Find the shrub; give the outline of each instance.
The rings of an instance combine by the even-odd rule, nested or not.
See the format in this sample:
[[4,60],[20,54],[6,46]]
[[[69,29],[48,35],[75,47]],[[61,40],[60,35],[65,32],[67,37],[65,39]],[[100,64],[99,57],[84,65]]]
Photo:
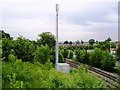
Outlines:
[[103,53],[103,58],[101,62],[101,68],[108,71],[113,71],[115,66],[116,60],[117,59],[113,59],[115,58],[110,54],[108,50],[107,51],[103,51],[102,55]]
[[94,50],[94,51],[89,53],[89,55],[90,65],[100,68],[101,68],[108,71],[113,71],[114,70],[115,62],[116,64],[116,59],[110,54],[108,50],[104,51],[97,48]]
[[16,56],[17,56],[17,58],[22,60],[25,61],[33,61],[34,57],[33,53],[35,52],[36,48],[35,44],[34,44],[29,40],[21,36],[19,36],[16,41],[15,39],[12,44],[13,44],[13,48]]
[[8,61],[11,62],[15,62],[16,58],[13,54],[9,54],[8,57]]
[[65,47],[64,51],[64,55],[63,53],[64,58],[67,58],[68,54],[68,51]]
[[80,54],[80,49],[76,49],[78,50],[75,50],[76,55],[76,59],[80,62],[81,61]]
[[119,47],[116,51],[116,55],[118,62],[120,59],[120,49]]
[[88,61],[88,55],[86,50],[82,50],[80,53],[80,58],[82,63],[87,63]]
[[76,56],[78,57],[76,57],[79,62],[84,63],[88,63],[88,54],[86,50],[77,50],[76,52]]
[[94,51],[90,52],[89,55],[89,61],[90,65],[97,67],[99,67],[100,69],[102,59],[103,59],[102,51],[100,49],[96,48],[95,47]]
[[64,62],[64,58],[63,55],[61,51],[59,51],[59,62],[62,63]]
[[55,63],[55,49],[53,49],[51,48],[50,59],[50,63],[51,61],[54,65]]
[[73,58],[73,52],[74,51],[70,50],[68,52],[68,58],[71,59]]
[[49,59],[50,61],[50,55],[51,51],[49,47],[46,45],[45,46],[41,45],[41,47],[38,46],[36,51],[35,52],[34,60],[37,61],[38,61],[43,64],[45,64]]
[[22,60],[20,60],[16,59],[15,62],[11,63],[12,62],[3,62],[3,66],[2,81],[2,88],[56,88],[54,89],[63,88],[101,88],[105,87],[105,85],[104,81],[100,79],[94,75],[90,74],[87,70],[84,65],[80,66],[80,68],[71,70],[72,72],[69,74],[64,73],[56,71],[52,66],[52,65],[49,61],[44,64],[44,65],[38,62],[31,63],[29,62],[22,62]]
[[53,68],[53,64],[52,61],[51,63],[49,59],[45,64],[44,67],[48,70],[52,69]]
[[120,65],[117,65],[116,70],[116,71],[120,76]]

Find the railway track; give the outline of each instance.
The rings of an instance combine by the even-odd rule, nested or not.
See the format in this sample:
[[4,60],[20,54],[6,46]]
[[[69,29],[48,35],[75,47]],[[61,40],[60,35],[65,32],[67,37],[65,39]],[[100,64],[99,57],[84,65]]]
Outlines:
[[[112,88],[117,88],[115,87],[117,86],[113,84],[114,82],[115,84],[116,80],[120,80],[120,76],[110,73],[100,69],[87,65],[86,65],[88,69],[89,72],[94,74],[101,78],[102,79],[106,81],[106,83],[107,87]],[[82,63],[80,63],[75,61],[69,60],[71,59],[66,59],[65,62],[69,64],[70,64],[71,67],[76,68]],[[120,85],[117,85],[118,86],[120,86]],[[119,84],[118,82],[117,84]],[[119,87],[119,88],[120,88],[120,87]]]

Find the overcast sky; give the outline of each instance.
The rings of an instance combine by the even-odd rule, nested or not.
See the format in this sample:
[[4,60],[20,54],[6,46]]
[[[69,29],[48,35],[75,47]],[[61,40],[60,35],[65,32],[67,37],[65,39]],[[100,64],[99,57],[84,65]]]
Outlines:
[[104,40],[110,37],[113,41],[117,41],[118,39],[118,0],[0,0],[0,28],[9,33],[12,37],[16,38],[19,34],[31,40],[36,40],[34,39],[38,38],[38,34],[44,32],[52,32],[55,36],[56,26],[56,16],[55,18],[56,13],[55,8],[55,4],[58,3],[59,5],[59,41],[71,40],[73,41],[80,40],[87,41],[92,38],[96,40]]

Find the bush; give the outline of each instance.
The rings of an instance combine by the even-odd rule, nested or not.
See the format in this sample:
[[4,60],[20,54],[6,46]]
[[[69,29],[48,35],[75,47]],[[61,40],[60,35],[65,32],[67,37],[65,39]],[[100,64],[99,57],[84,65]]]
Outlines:
[[68,58],[71,59],[73,58],[73,52],[74,51],[70,50],[68,52]]
[[116,55],[118,62],[120,59],[120,49],[119,47],[116,51]]
[[34,44],[29,40],[21,36],[19,36],[16,41],[15,39],[13,42],[13,47],[15,54],[16,55],[18,59],[20,59],[24,61],[33,61],[34,57],[33,53],[35,52],[36,48],[35,44]]
[[22,60],[20,60],[16,59],[15,62],[3,62],[3,66],[2,81],[2,88],[56,88],[54,89],[63,88],[101,88],[105,87],[105,82],[94,75],[90,74],[87,70],[84,65],[82,66],[79,67],[81,68],[71,70],[71,73],[69,74],[64,73],[56,71],[52,66],[52,65],[49,61],[44,64],[44,65],[38,62],[31,63],[29,62],[22,62]]
[[50,59],[50,63],[51,61],[54,65],[55,63],[55,49],[53,49],[51,48]]
[[75,51],[76,57],[76,59],[80,62],[81,61],[80,54],[80,49],[76,49]]
[[88,63],[88,54],[86,50],[77,50],[76,52],[76,56],[78,57],[76,57],[79,62],[84,63]]
[[49,47],[46,45],[45,46],[41,45],[41,47],[38,46],[36,51],[35,52],[34,60],[37,61],[38,61],[43,64],[45,64],[49,59],[50,61],[50,55],[51,51]]
[[86,50],[82,50],[80,53],[80,58],[82,63],[87,63],[88,61],[88,55]]
[[[3,56],[2,60],[6,60],[4,61],[3,61],[1,67],[2,65],[2,88],[56,88],[54,89],[63,88],[103,88],[105,84],[104,81],[93,75],[87,72],[87,69],[82,66],[77,70],[78,69],[75,69],[69,74],[64,73],[56,71],[57,70],[53,68],[53,64],[49,61],[54,61],[55,59],[55,53],[54,44],[53,46],[55,40],[52,41],[54,42],[50,42],[51,40],[47,37],[46,39],[47,34],[50,36],[52,35],[50,33],[44,33],[39,36],[43,39],[39,39],[38,42],[34,41],[31,41],[22,37],[23,36],[18,37],[17,40],[8,39],[6,38],[2,39],[3,41],[2,45],[3,47],[3,51],[0,51],[3,55]],[[61,50],[59,54],[59,59],[62,60],[63,60],[63,50]],[[68,53],[67,48],[66,51],[64,53],[64,57],[68,57]],[[73,57],[73,53],[69,53],[69,58]],[[74,47],[68,47],[72,50],[74,50],[76,48]],[[34,62],[30,62],[28,61],[33,61],[34,59]],[[50,45],[49,46],[47,45],[46,44],[46,43]],[[6,36],[9,37],[9,35]],[[45,38],[45,43],[44,41]],[[51,48],[48,47],[50,46]]]
[[67,58],[68,54],[68,51],[65,47],[64,51],[64,55],[63,53],[64,58]]
[[59,62],[62,63],[64,62],[64,58],[63,55],[61,51],[59,51]]
[[16,58],[13,54],[9,54],[8,57],[8,61],[11,62],[15,62]]
[[120,88],[120,79],[117,79],[113,84],[116,88]]
[[116,71],[120,76],[120,65],[117,65],[116,67]]
[[101,68],[108,71],[113,71],[115,66],[116,60],[117,59],[113,59],[115,58],[110,54],[108,50],[107,51],[103,51],[102,55],[103,53],[103,58],[101,62]]
[[100,68],[101,64],[101,62],[104,56],[102,55],[102,51],[100,49],[96,48],[95,47],[94,51],[90,52],[89,55],[89,61],[90,65]]
[[108,50],[104,51],[97,48],[94,50],[94,51],[89,53],[90,55],[89,54],[90,65],[100,68],[101,68],[108,71],[113,71],[115,66],[116,60],[117,59],[113,59],[115,58],[110,54]]

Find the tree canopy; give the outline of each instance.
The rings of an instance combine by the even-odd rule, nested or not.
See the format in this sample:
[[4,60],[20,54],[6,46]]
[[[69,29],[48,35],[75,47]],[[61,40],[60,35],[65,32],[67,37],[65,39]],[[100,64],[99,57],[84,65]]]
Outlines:
[[95,40],[94,39],[90,39],[89,42],[89,44],[93,45],[95,42]]
[[38,35],[39,37],[39,39],[37,41],[39,45],[44,44],[42,45],[46,45],[46,44],[50,47],[54,47],[55,45],[55,38],[53,34],[49,32],[44,32]]
[[68,44],[69,42],[68,41],[64,41],[64,44]]
[[10,34],[5,32],[2,30],[0,30],[0,36],[2,36],[2,38],[14,39],[10,36]]

